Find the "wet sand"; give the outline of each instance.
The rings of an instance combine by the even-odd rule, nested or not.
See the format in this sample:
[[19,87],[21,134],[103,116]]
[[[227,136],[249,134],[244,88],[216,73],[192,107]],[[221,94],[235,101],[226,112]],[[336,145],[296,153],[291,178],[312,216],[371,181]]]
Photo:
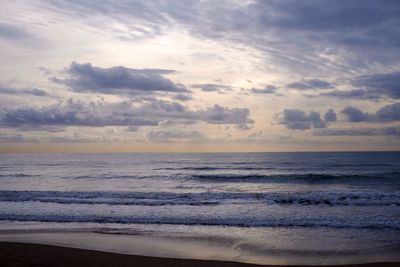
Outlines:
[[[120,254],[81,249],[62,247],[47,245],[22,243],[4,242],[0,242],[0,266],[5,267],[40,266],[79,267],[83,266],[87,267],[91,266],[102,267],[110,266],[117,267],[137,266],[148,267],[160,267],[171,266],[178,267],[183,266],[198,267],[202,266],[213,267],[238,267],[263,266],[261,265],[222,261],[183,259],[179,259],[152,257],[131,255]],[[382,266],[389,267],[400,266],[400,263],[367,263],[369,264],[351,265],[339,265],[346,266],[375,267]]]

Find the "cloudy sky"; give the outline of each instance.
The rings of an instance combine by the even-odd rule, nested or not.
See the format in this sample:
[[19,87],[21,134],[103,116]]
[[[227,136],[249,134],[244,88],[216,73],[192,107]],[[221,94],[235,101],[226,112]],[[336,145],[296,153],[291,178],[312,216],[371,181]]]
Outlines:
[[0,152],[63,152],[272,151],[347,150],[400,150],[400,1],[382,0],[378,1],[284,0],[248,1],[244,0],[218,1],[185,0],[181,1],[103,0],[1,0],[0,21]]

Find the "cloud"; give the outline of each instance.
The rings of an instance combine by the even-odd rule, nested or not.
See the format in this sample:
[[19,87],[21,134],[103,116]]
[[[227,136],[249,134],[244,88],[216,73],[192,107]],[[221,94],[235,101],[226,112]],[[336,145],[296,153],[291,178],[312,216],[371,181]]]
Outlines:
[[379,96],[386,96],[395,99],[400,99],[400,72],[391,72],[393,73],[378,74],[363,76],[359,77],[352,82],[356,86],[361,86],[365,88],[372,94]]
[[31,107],[23,107],[12,109],[4,109],[0,114],[0,125],[4,127],[13,127],[15,128],[24,127],[25,129],[49,126],[87,126],[92,127],[115,126],[155,126],[167,122],[174,124],[193,124],[199,122],[204,122],[212,124],[233,124],[242,129],[255,122],[249,118],[249,110],[245,108],[230,108],[217,105],[212,106],[205,109],[195,110],[191,110],[187,107],[177,102],[172,102],[159,100],[155,100],[138,105],[134,105],[129,101],[110,103],[100,101],[87,103],[80,101],[75,101],[71,99],[63,103],[39,108]]
[[22,28],[15,25],[4,23],[0,23],[0,39],[5,39],[14,40],[21,41],[19,40],[29,39],[32,37],[27,31]]
[[49,127],[84,126],[94,127],[113,126],[153,126],[158,125],[160,120],[155,118],[145,118],[141,116],[138,111],[129,101],[125,101],[116,103],[109,103],[100,101],[96,102],[84,102],[70,99],[62,103],[38,108],[36,107],[21,107],[13,109],[4,109],[0,115],[0,125],[7,127],[30,129]]
[[323,93],[320,94],[320,96],[334,97],[340,99],[362,99],[375,100],[380,98],[381,96],[369,91],[361,89],[354,89],[352,90],[346,90],[348,91],[340,90],[334,90],[329,92]]
[[40,89],[34,88],[26,88],[20,89],[4,87],[0,87],[0,94],[4,94],[19,95],[23,94],[24,95],[44,96],[49,96],[49,94],[45,91]]
[[143,118],[149,118],[170,124],[193,124],[200,121],[209,123],[210,124],[233,124],[242,128],[249,124],[253,124],[254,122],[250,117],[250,111],[246,108],[232,108],[215,105],[205,109],[193,110],[177,102],[162,101],[160,100],[150,102],[139,107],[134,110],[135,114]]
[[73,135],[68,135],[54,136],[50,136],[45,140],[51,143],[84,143],[101,142],[105,142],[116,141],[111,138],[105,137],[83,137],[76,133]]
[[348,121],[353,122],[359,122],[366,121],[368,117],[368,114],[359,109],[354,107],[349,106],[342,110],[342,113],[346,115],[348,119]]
[[348,121],[353,122],[361,122],[365,121],[372,122],[391,122],[400,121],[400,102],[391,104],[382,107],[374,113],[370,114],[366,113],[359,109],[351,106],[347,107],[342,111],[347,117]]
[[172,140],[180,140],[185,139],[183,140],[194,139],[202,139],[206,136],[202,133],[194,130],[192,131],[179,131],[173,130],[175,131],[152,131],[148,133],[147,137],[150,141],[159,142],[168,142]]
[[55,77],[51,79],[57,83],[66,85],[76,92],[92,92],[108,94],[113,94],[132,95],[153,92],[183,92],[188,93],[190,91],[180,84],[175,83],[161,75],[175,72],[171,70],[155,69],[134,69],[121,66],[117,66],[108,68],[95,67],[90,63],[80,64],[73,61],[70,66],[66,70],[66,72],[69,77],[64,79]]
[[325,89],[329,89],[333,88],[333,85],[331,83],[321,80],[317,79],[312,79],[308,80],[304,80],[291,83],[287,84],[287,87],[292,89],[303,90]]
[[214,84],[206,83],[208,84],[193,84],[192,87],[195,88],[200,88],[202,91],[207,92],[221,92],[228,91],[232,90],[232,87],[226,85]]
[[325,128],[327,125],[327,121],[320,119],[320,113],[311,110],[308,114],[302,110],[296,109],[285,109],[282,114],[277,115],[277,119],[279,124],[283,124],[289,129],[300,130],[304,130],[314,128]]
[[[21,49],[9,52],[16,65],[11,69],[5,64],[4,80],[21,79],[15,84],[41,83],[37,68],[28,64],[38,62],[50,68],[65,60],[51,61],[56,52],[63,58],[70,56],[72,47],[77,61],[66,67],[63,73],[53,72],[53,80],[71,91],[118,95],[122,97],[102,95],[108,101],[119,101],[128,97],[132,103],[88,102],[98,96],[86,94],[82,109],[66,103],[42,106],[45,100],[51,100],[53,104],[57,99],[30,97],[46,93],[18,89],[0,88],[0,94],[22,94],[23,101],[8,97],[1,101],[16,101],[6,105],[14,108],[0,111],[0,123],[9,127],[26,127],[30,125],[54,127],[75,126],[119,126],[136,131],[142,126],[176,125],[201,123],[216,124],[231,124],[230,129],[249,129],[254,123],[250,115],[259,115],[277,108],[277,113],[290,106],[283,103],[298,103],[297,120],[282,112],[280,119],[283,126],[277,128],[304,129],[323,128],[345,115],[350,121],[381,122],[398,122],[396,106],[386,105],[398,99],[400,38],[398,14],[400,10],[399,1],[348,1],[316,0],[312,2],[287,0],[275,1],[196,1],[141,1],[137,0],[119,1],[105,0],[101,3],[73,0],[39,0],[34,3],[27,1],[7,5],[7,25],[11,25],[13,18],[30,17],[30,27],[15,27],[16,36],[12,37],[13,31],[3,31],[0,23],[0,38],[18,39],[33,33],[47,38],[50,50],[34,53]],[[208,92],[226,92],[232,89],[229,84],[247,94],[269,97],[285,91],[285,98],[267,99],[263,106],[255,97],[247,97],[238,103],[243,108],[233,108],[229,105],[239,98],[237,94],[224,98],[187,100],[196,99],[195,93]],[[348,106],[340,115],[342,104],[337,99],[383,100],[380,102],[365,104],[368,108],[381,103],[381,109],[372,110]],[[127,65],[128,59],[138,53],[123,53],[125,49],[136,48],[141,55],[135,59],[143,61],[140,65]],[[111,65],[101,65],[89,59],[95,54],[105,56],[100,62],[118,62]],[[59,39],[75,27],[81,33],[77,38]],[[155,60],[160,63],[153,69],[138,69]],[[59,98],[78,95],[57,90]],[[162,68],[179,68],[185,71],[185,75],[175,75],[176,71]],[[155,55],[152,49],[164,44],[166,48]],[[25,66],[20,65],[22,56],[27,56]],[[260,84],[261,81],[277,85],[279,90],[275,86]],[[211,83],[194,84],[195,90],[190,84],[204,81]],[[29,23],[17,18],[16,23]],[[306,98],[307,94],[317,97],[313,99]],[[251,79],[254,83],[246,83],[246,79]],[[50,21],[58,21],[50,27]],[[264,126],[257,124],[257,130]],[[319,112],[309,112],[314,108]],[[212,104],[221,103],[226,106]]]
[[215,105],[210,107],[203,111],[199,111],[195,112],[195,115],[205,121],[211,124],[234,124],[238,125],[242,129],[246,129],[248,124],[252,124],[255,122],[249,118],[250,111],[246,108],[233,108],[223,107],[219,105]]
[[325,114],[324,117],[325,121],[329,122],[333,122],[337,121],[337,116],[334,110],[333,109],[329,109]]
[[173,99],[181,101],[188,101],[193,99],[193,97],[191,95],[187,94],[177,93],[179,94],[175,94],[173,97]]
[[395,103],[390,105],[387,105],[379,109],[376,113],[374,117],[379,121],[390,121],[388,122],[395,121],[399,121],[400,119],[400,102]]
[[275,94],[277,90],[277,87],[272,85],[267,85],[263,88],[253,88],[249,89],[249,92],[255,94]]
[[386,127],[384,128],[339,128],[333,129],[335,128],[325,129],[319,130],[314,132],[315,135],[326,136],[400,136],[400,127]]
[[338,71],[350,71],[360,68],[367,68],[371,63],[396,64],[399,50],[400,35],[398,31],[400,24],[398,17],[400,5],[397,1],[389,0],[376,1],[372,0],[359,1],[355,0],[343,1],[328,0],[302,1],[283,0],[279,1],[264,1],[260,0],[248,1],[146,1],[133,0],[120,2],[105,0],[100,3],[83,1],[47,0],[40,6],[42,12],[52,12],[57,17],[66,16],[69,21],[79,21],[87,26],[101,29],[102,34],[129,41],[169,34],[177,30],[184,31],[200,39],[208,39],[249,46],[260,51],[267,57],[270,64],[304,73],[310,73],[310,70],[322,72],[329,75]]
[[20,133],[0,133],[0,143],[13,143],[32,142],[36,142],[40,140],[37,138],[27,137]]
[[10,127],[31,126],[32,128],[44,126],[89,126],[93,127],[112,126],[128,126],[132,125],[136,126],[153,125],[158,125],[158,121],[144,119],[137,116],[130,116],[129,112],[123,110],[126,108],[130,108],[130,104],[126,102],[123,102],[116,104],[94,103],[94,102],[88,104],[81,102],[68,101],[66,104],[39,108],[25,107],[4,111],[1,115],[1,125]]
[[128,126],[125,130],[128,132],[137,132],[139,129],[139,127],[135,126]]

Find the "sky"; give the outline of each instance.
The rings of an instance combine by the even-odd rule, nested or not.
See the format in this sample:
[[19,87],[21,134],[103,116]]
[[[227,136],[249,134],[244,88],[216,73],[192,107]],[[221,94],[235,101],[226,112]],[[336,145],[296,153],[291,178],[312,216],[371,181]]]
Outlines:
[[269,0],[261,1],[234,0],[226,1],[184,0],[180,1],[136,0],[0,0],[0,153],[70,152],[229,152],[367,150],[400,150],[400,1]]

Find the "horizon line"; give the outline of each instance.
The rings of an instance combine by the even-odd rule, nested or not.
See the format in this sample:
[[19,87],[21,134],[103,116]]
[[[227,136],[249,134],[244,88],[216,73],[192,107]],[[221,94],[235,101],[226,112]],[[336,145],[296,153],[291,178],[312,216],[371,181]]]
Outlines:
[[129,152],[125,151],[117,152],[67,152],[69,151],[63,152],[47,151],[45,152],[0,152],[0,155],[28,155],[33,154],[31,155],[42,154],[241,154],[239,153],[248,154],[255,154],[278,153],[385,153],[390,152],[399,153],[400,150],[322,150],[286,151],[282,150],[282,151],[225,151],[195,151],[191,152],[185,151],[180,151],[168,152],[164,151],[156,152],[158,151],[136,152]]

